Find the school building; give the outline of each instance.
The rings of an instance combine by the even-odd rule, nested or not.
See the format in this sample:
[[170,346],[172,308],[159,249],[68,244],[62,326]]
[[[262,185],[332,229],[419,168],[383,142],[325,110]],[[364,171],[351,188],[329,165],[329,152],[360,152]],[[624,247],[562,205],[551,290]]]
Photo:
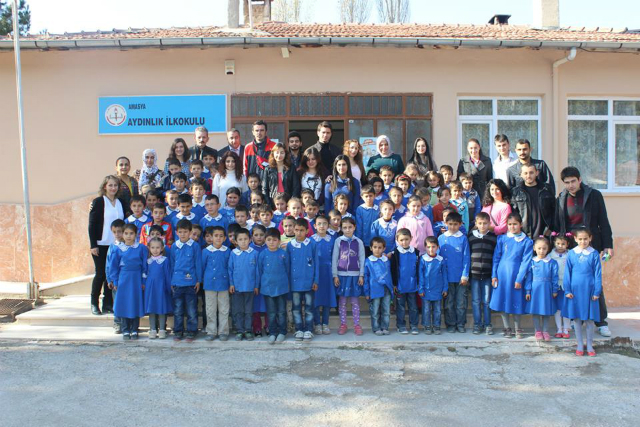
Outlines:
[[[510,25],[497,16],[487,25],[355,25],[262,23],[251,29],[203,28],[135,29],[31,36],[22,41],[22,71],[26,135],[33,224],[35,272],[37,282],[55,282],[93,273],[87,234],[88,208],[104,175],[114,172],[115,158],[124,155],[131,159],[133,171],[142,165],[142,150],[155,147],[162,163],[174,138],[180,136],[193,146],[193,134],[106,134],[101,132],[99,97],[223,94],[222,127],[212,134],[209,144],[219,148],[226,144],[224,128],[238,127],[244,144],[251,139],[250,123],[259,118],[268,122],[270,137],[283,141],[289,130],[302,131],[305,146],[315,143],[315,127],[321,119],[334,124],[334,143],[385,134],[390,137],[393,150],[408,159],[416,136],[425,136],[432,145],[436,163],[456,166],[468,137],[479,138],[486,152],[495,157],[493,134],[506,133],[514,145],[519,137],[531,140],[535,157],[544,159],[552,169],[560,192],[559,172],[566,164],[580,168],[585,182],[603,191],[615,238],[615,257],[604,265],[605,289],[609,306],[640,306],[640,230],[633,212],[640,212],[640,31],[605,28],[565,28],[543,29]],[[0,248],[0,282],[28,281],[12,40],[4,37],[0,41],[0,119],[3,164],[0,170],[0,228],[5,238]]]

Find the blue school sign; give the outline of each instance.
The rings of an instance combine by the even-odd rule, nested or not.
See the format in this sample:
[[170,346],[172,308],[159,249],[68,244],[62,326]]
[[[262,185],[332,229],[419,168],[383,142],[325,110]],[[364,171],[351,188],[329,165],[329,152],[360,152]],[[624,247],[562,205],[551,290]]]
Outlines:
[[174,96],[144,96],[122,97],[99,97],[99,134],[154,134],[191,133],[196,127],[205,126],[211,132],[226,132],[226,95],[178,95]]

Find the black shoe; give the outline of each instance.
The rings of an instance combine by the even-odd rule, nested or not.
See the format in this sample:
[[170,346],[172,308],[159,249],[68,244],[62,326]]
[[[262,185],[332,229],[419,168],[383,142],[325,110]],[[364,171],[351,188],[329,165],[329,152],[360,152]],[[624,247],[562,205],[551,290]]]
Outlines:
[[112,314],[114,313],[113,308],[112,306],[103,306],[102,311],[103,314]]
[[100,315],[102,314],[98,306],[96,305],[91,305],[91,310],[93,315]]

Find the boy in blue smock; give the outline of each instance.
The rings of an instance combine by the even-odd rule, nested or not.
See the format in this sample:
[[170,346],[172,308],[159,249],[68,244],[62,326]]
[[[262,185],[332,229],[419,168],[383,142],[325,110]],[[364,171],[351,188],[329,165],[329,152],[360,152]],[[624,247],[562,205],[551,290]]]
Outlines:
[[207,319],[206,326],[207,335],[204,340],[213,341],[218,335],[221,341],[227,341],[229,334],[229,326],[228,322],[230,302],[229,295],[229,281],[228,264],[231,251],[223,244],[226,239],[225,231],[222,226],[213,226],[206,229],[206,233],[211,235],[211,239],[212,243],[205,248],[202,252],[203,284],[205,296],[206,312]]
[[190,193],[192,197],[192,211],[196,216],[195,222],[197,225],[207,212],[206,207],[205,191],[206,185],[204,179],[200,178],[194,178],[190,185]]
[[396,233],[397,246],[391,257],[391,269],[394,287],[398,304],[396,310],[398,332],[405,335],[409,333],[406,327],[405,316],[405,309],[408,305],[411,334],[416,335],[419,333],[418,328],[419,316],[417,306],[418,279],[417,275],[418,265],[418,252],[415,248],[411,246],[411,233],[407,228],[402,228]]
[[365,260],[364,294],[369,302],[370,308],[372,327],[372,331],[377,335],[389,335],[390,311],[390,304],[393,293],[393,284],[392,280],[390,262],[384,254],[386,244],[384,239],[380,237],[373,237],[370,243],[372,254]]
[[[109,275],[109,268],[113,254],[119,244],[123,242],[123,230],[125,225],[126,225],[124,221],[120,219],[115,219],[111,224],[111,230],[114,236],[114,243],[111,244],[107,252],[105,267],[105,271],[107,278]],[[114,315],[114,322],[113,326],[115,334],[121,334],[122,332],[120,319]],[[115,301],[116,294],[116,290],[112,289],[113,300]],[[112,309],[103,310],[103,312],[112,313],[114,309],[110,308]]]
[[268,341],[270,344],[279,343],[285,341],[287,330],[287,314],[286,310],[287,300],[287,295],[290,289],[289,284],[290,269],[289,258],[285,250],[281,248],[281,236],[278,228],[271,228],[266,231],[266,241],[267,249],[261,252],[258,259],[258,276],[259,280],[260,294],[264,296],[267,310],[269,329],[269,337]]
[[469,287],[468,282],[470,271],[470,250],[467,237],[460,230],[462,223],[462,218],[460,214],[456,212],[451,212],[447,217],[446,224],[448,229],[438,237],[438,241],[440,248],[440,254],[444,259],[447,268],[449,285],[448,294],[445,300],[445,322],[447,326],[447,331],[451,333],[456,332],[465,333],[465,329]]
[[227,190],[226,195],[226,200],[225,205],[220,211],[226,218],[229,224],[236,223],[235,214],[235,210],[238,205],[241,195],[239,188],[232,187]]
[[356,210],[356,236],[362,240],[365,246],[365,255],[369,255],[371,253],[369,245],[372,237],[371,230],[372,225],[379,217],[379,208],[374,204],[375,194],[372,185],[367,185],[362,188],[361,195],[363,202]]
[[190,195],[186,194],[180,194],[178,197],[178,206],[179,212],[172,220],[172,228],[174,231],[174,240],[178,240],[177,229],[177,223],[182,220],[188,220],[192,224],[197,224],[196,215],[191,212],[192,206],[192,199]]
[[126,218],[125,224],[135,224],[137,231],[136,241],[139,242],[140,240],[140,235],[142,228],[150,219],[150,217],[144,214],[144,211],[146,202],[144,196],[136,195],[131,198],[130,205],[132,215]]
[[[195,338],[198,326],[197,315],[197,293],[202,282],[202,262],[200,246],[189,237],[193,226],[188,219],[182,219],[176,223],[176,232],[178,237],[170,250],[170,258],[172,269],[171,283],[174,307],[174,340],[180,341],[183,337],[185,310],[187,317],[187,327],[186,342],[192,342]],[[189,202],[191,198],[187,197]]]
[[[332,278],[332,253],[336,236],[333,236],[328,233],[329,225],[329,219],[324,215],[320,215],[315,218],[316,233],[311,237],[316,244],[316,251],[317,255],[319,272],[318,277],[318,289],[315,293],[314,302],[314,316],[315,326],[314,333],[318,335],[322,334],[327,335],[331,333],[329,326],[329,320],[330,308],[337,306],[335,288]],[[322,307],[322,313],[320,312]]]
[[210,227],[219,226],[224,228],[225,234],[229,224],[225,216],[219,212],[220,205],[218,196],[211,194],[206,196],[205,203],[206,215],[201,219],[199,223],[201,227],[205,230]]
[[443,257],[438,254],[439,246],[437,237],[430,236],[425,239],[426,253],[420,258],[419,265],[419,295],[422,299],[422,320],[425,330],[425,334],[430,335],[434,332],[437,336],[441,334],[441,304],[442,298],[447,296],[448,290],[448,275],[445,261]]
[[[312,329],[313,325],[314,299],[315,292],[318,288],[319,264],[318,264],[315,241],[306,237],[308,230],[308,221],[303,218],[296,218],[294,228],[295,238],[288,243],[286,252],[288,256],[290,268],[290,280],[292,295],[292,312],[296,331],[294,337],[298,341],[309,341],[313,338]],[[303,305],[305,315],[303,319],[302,314]]]
[[258,252],[250,247],[250,235],[248,230],[241,228],[235,232],[235,240],[236,248],[231,252],[228,266],[230,286],[229,291],[232,296],[232,310],[236,331],[236,341],[241,341],[243,338],[250,341],[254,339],[252,332],[253,296],[258,293],[259,289],[257,280],[258,276]]
[[385,241],[385,253],[389,258],[396,247],[396,241],[397,221],[393,219],[394,209],[394,203],[390,200],[384,200],[379,204],[380,218],[376,219],[371,226],[371,237],[382,237]]

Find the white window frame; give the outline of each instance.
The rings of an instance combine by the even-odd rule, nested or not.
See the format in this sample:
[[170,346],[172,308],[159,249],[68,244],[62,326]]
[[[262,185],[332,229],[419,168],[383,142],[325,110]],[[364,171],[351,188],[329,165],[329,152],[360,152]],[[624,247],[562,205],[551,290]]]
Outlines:
[[[636,193],[640,192],[640,186],[617,186],[615,182],[615,167],[616,163],[615,142],[615,128],[617,124],[640,124],[640,116],[618,116],[613,114],[613,107],[614,101],[640,101],[640,98],[614,97],[590,96],[583,97],[567,97],[567,136],[568,134],[568,124],[570,120],[583,121],[587,121],[591,120],[598,121],[607,121],[607,156],[608,160],[607,169],[607,188],[598,189],[604,193]],[[607,115],[568,115],[570,101],[608,101]]]
[[[498,120],[537,120],[538,126],[538,137],[537,146],[538,148],[537,159],[543,159],[544,148],[542,142],[542,98],[533,96],[458,96],[456,104],[458,134],[457,138],[458,142],[458,157],[460,158],[467,153],[462,149],[466,141],[462,141],[462,127],[463,123],[481,123],[490,122],[490,153],[484,153],[493,161],[498,155],[493,142],[493,138],[498,132]],[[498,115],[498,100],[533,100],[537,101],[538,107],[538,115]],[[492,115],[461,115],[459,102],[467,100],[492,100]],[[515,147],[515,141],[511,141],[511,152]]]

